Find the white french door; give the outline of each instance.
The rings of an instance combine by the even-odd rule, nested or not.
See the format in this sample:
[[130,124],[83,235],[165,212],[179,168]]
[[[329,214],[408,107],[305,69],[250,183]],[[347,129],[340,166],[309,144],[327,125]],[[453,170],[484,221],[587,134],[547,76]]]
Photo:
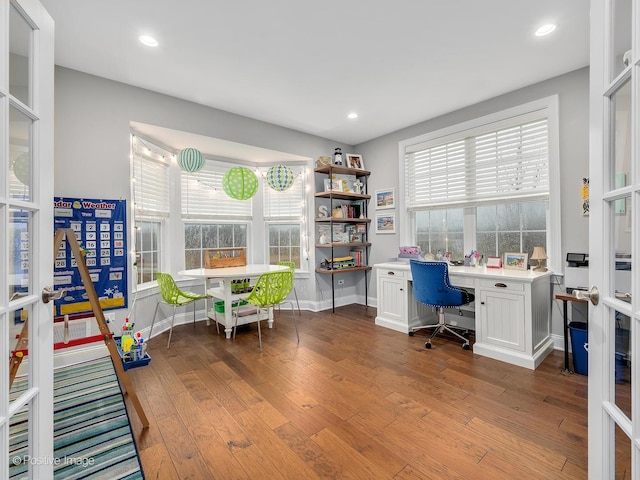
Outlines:
[[[54,29],[53,20],[37,0],[0,1],[0,230],[0,405],[0,478],[9,478],[10,472],[19,474],[16,478],[53,479],[53,321],[51,304],[45,305],[40,298],[43,287],[53,285],[53,141]],[[24,323],[28,322],[28,353],[17,372],[19,381],[27,385],[20,395],[9,390],[10,376],[9,359],[16,346],[16,335],[22,334]]]
[[640,233],[638,213],[640,209],[640,40],[640,0],[591,0],[590,122],[590,222],[589,231],[590,253],[590,284],[599,290],[599,299],[593,293],[589,310],[589,479],[640,479],[640,379],[637,375],[640,371],[640,275],[635,261],[640,255]]

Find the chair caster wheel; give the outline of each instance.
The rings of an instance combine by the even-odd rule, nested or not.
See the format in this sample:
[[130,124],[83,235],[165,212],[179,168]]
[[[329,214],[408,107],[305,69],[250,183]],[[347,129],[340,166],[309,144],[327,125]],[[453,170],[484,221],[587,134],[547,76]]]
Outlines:
[[432,346],[430,342],[426,342],[425,344],[425,348],[427,349],[431,349]]
[[409,331],[408,334],[410,336],[414,336],[415,332],[413,331]]
[[470,345],[466,343],[462,345],[463,350],[470,350]]

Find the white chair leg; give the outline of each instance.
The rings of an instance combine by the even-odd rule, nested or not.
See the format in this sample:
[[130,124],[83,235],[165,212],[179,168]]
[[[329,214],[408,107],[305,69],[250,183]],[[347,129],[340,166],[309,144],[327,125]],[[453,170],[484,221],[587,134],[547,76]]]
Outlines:
[[175,304],[174,307],[171,325],[170,330],[169,337],[167,345],[167,349],[169,349],[172,335],[172,331],[174,324],[176,308]]
[[156,306],[156,307],[152,321],[152,322],[149,333],[148,340],[146,341],[149,341],[152,337],[152,333],[154,324],[158,310],[159,306],[161,302],[158,302]]
[[296,333],[297,337],[297,341],[299,345],[300,339],[297,324],[296,317],[295,319],[295,314],[293,310],[293,304],[291,309],[292,313],[292,317]]
[[298,313],[301,317],[301,313],[298,299],[297,294],[295,287],[294,286],[293,290],[296,301]]
[[193,303],[193,326],[195,330],[196,324],[196,301],[195,301],[191,303]]
[[263,351],[262,344],[261,332],[260,319],[260,309],[258,309],[258,313],[257,318],[258,318],[257,322],[259,339],[259,347],[261,352]]

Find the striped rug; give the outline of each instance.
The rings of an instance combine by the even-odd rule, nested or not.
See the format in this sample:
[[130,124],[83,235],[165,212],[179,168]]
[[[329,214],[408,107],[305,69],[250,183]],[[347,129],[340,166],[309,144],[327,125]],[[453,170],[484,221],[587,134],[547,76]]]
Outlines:
[[[59,464],[54,466],[54,478],[67,480],[76,479],[145,479],[142,470],[119,383],[110,356],[59,369],[54,372],[54,458],[59,460]],[[24,409],[12,418],[10,433],[10,479],[27,478],[27,465],[20,461],[27,455],[27,411]],[[26,377],[17,377],[10,392],[12,401],[26,389]]]

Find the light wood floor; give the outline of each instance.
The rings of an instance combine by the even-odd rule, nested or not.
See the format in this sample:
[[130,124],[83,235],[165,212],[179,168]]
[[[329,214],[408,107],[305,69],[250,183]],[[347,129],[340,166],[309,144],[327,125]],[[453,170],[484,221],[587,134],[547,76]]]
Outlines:
[[289,311],[278,314],[276,329],[263,329],[264,352],[259,351],[255,324],[240,328],[236,340],[228,340],[204,323],[175,327],[170,350],[166,349],[167,332],[150,341],[150,365],[128,371],[151,424],[149,429],[143,431],[133,408],[128,408],[147,479],[176,479],[439,479],[587,479],[587,376],[561,374],[563,355],[554,351],[535,372],[463,351],[459,341],[438,336],[431,351],[424,348],[425,330],[412,337],[374,325],[375,309],[356,305],[317,314],[304,312],[298,322],[301,339],[297,346]]

